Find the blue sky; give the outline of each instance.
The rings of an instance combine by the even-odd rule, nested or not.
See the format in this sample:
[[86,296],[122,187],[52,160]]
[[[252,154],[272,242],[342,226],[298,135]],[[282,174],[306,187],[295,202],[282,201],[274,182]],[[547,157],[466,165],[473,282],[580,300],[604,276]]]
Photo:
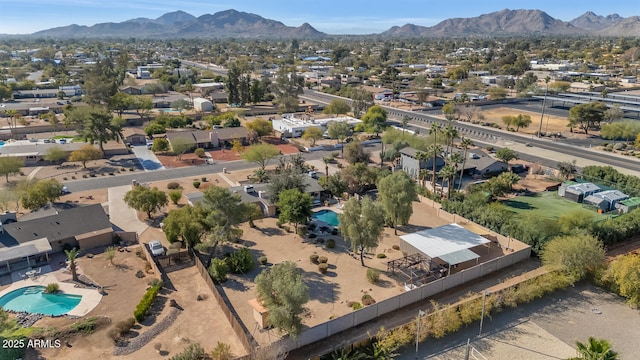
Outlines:
[[88,25],[103,22],[118,22],[138,17],[156,18],[167,12],[183,10],[195,16],[231,9],[253,13],[294,26],[307,22],[319,30],[331,34],[364,34],[384,31],[392,26],[410,23],[426,26],[430,26],[450,17],[472,17],[506,8],[515,9],[539,9],[558,19],[568,21],[589,10],[601,15],[617,13],[624,17],[640,15],[640,2],[635,1],[553,0],[522,1],[514,0],[424,0],[382,1],[375,0],[351,1],[324,0],[320,1],[295,0],[248,0],[219,2],[215,1],[145,0],[104,0],[100,1],[80,0],[0,0],[0,33],[17,34],[29,33],[53,27],[73,24]]

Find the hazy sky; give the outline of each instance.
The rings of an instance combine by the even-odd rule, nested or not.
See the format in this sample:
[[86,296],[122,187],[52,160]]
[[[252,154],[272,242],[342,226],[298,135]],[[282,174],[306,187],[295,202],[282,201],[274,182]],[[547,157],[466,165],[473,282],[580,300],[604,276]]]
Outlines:
[[307,21],[318,30],[331,34],[364,34],[384,31],[395,25],[401,26],[407,23],[430,26],[450,17],[471,17],[504,9],[539,9],[558,19],[568,21],[590,10],[600,15],[616,13],[624,17],[640,15],[640,1],[564,0],[511,1],[501,0],[424,0],[382,1],[375,0],[349,1],[324,0],[320,1],[296,0],[248,0],[220,2],[213,1],[171,0],[104,0],[100,1],[80,0],[0,0],[0,33],[11,34],[22,34],[70,24],[89,25],[102,22],[118,22],[139,17],[156,18],[167,12],[182,10],[196,16],[231,9],[258,14],[263,17],[280,21],[289,26],[298,26]]

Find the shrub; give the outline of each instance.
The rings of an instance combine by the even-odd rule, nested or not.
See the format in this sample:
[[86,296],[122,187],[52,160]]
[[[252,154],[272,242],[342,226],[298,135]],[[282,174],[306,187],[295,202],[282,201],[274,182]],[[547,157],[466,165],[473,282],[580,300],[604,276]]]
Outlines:
[[278,228],[282,228],[283,224],[284,223],[278,220],[276,223],[276,225]]
[[148,289],[134,311],[134,318],[139,322],[143,321],[148,311],[156,297],[162,286],[162,282],[155,284]]
[[181,187],[179,183],[177,182],[170,182],[167,184],[167,188],[170,190],[174,190],[181,189]]
[[303,226],[297,228],[296,232],[298,236],[302,237],[306,236],[307,232],[307,228]]
[[365,293],[362,297],[361,299],[363,304],[366,306],[376,303],[375,299],[369,294],[367,294]]
[[59,290],[59,284],[55,283],[49,283],[46,287],[44,291],[45,294],[53,294],[58,292]]
[[255,264],[253,257],[250,252],[248,248],[245,247],[241,249],[233,252],[229,258],[229,268],[231,272],[236,273],[246,273],[250,271],[254,268]]
[[198,181],[193,181],[193,183],[192,183],[195,189],[196,187],[196,189],[199,188],[201,183]]
[[225,343],[217,342],[217,344],[211,354],[213,360],[230,360],[234,358],[232,354],[230,349],[230,345],[229,345]]
[[168,360],[196,360],[203,359],[207,358],[207,354],[200,344],[196,343],[191,343],[180,353],[173,356]]
[[226,261],[223,259],[213,258],[211,264],[208,269],[208,272],[214,282],[218,284],[225,282],[227,279],[228,266]]
[[382,259],[386,258],[387,257],[386,254],[382,253],[380,253],[376,255],[377,258]]
[[364,306],[358,302],[353,302],[351,307],[353,311],[361,309]]
[[142,270],[138,270],[135,275],[138,278],[142,278],[146,276],[144,272]]
[[328,239],[326,242],[326,247],[329,248],[335,248],[336,244],[336,241],[333,239]]
[[313,231],[315,230],[317,225],[314,223],[312,223],[307,226],[307,227],[309,231]]
[[613,149],[616,150],[621,150],[625,148],[627,146],[623,143],[615,143],[617,144],[613,145]]
[[317,237],[317,235],[313,233],[309,234],[308,237],[309,239],[313,239]]
[[323,274],[326,274],[328,270],[328,264],[324,263],[320,263],[318,266],[318,270]]
[[400,249],[399,245],[394,245],[393,244],[392,249],[396,250],[400,250]]
[[331,235],[334,235],[335,236],[339,234],[339,232],[337,228],[333,228],[331,231]]
[[203,182],[207,182],[207,178],[206,177],[202,177],[201,180]]
[[123,320],[119,322],[115,325],[115,329],[118,335],[121,337],[127,334],[135,324],[135,319],[132,317],[125,320]]
[[258,262],[262,265],[266,265],[267,263],[267,258],[266,256],[262,256],[258,258]]
[[311,254],[309,258],[312,263],[316,264],[318,263],[319,255],[317,254]]
[[93,333],[96,329],[97,325],[97,317],[90,317],[88,318],[79,320],[73,323],[70,328],[73,333],[78,333],[89,334]]
[[326,263],[328,262],[328,258],[324,256],[320,256],[318,259],[318,262],[321,263]]
[[205,150],[202,148],[198,148],[194,150],[194,154],[199,157],[203,157],[205,154]]
[[173,204],[177,205],[182,196],[182,190],[180,189],[176,189],[174,190],[170,190],[168,194],[170,199],[171,200]]
[[291,228],[289,226],[283,225],[280,227],[288,233],[291,233]]
[[366,274],[367,280],[371,283],[376,283],[379,281],[380,275],[380,271],[376,269],[370,268],[368,268]]

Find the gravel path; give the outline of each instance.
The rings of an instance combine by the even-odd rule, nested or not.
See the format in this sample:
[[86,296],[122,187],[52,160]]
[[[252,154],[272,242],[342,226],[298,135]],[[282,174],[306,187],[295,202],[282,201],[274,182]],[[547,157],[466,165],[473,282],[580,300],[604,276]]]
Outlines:
[[170,326],[171,326],[181,312],[179,308],[172,307],[170,310],[168,315],[150,329],[132,340],[127,346],[121,347],[116,347],[114,351],[114,355],[128,355],[139,350]]

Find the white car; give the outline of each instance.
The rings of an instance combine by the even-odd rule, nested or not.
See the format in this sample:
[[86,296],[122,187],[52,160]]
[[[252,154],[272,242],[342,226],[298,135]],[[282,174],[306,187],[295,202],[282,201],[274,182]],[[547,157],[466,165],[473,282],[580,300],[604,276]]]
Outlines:
[[152,255],[157,256],[165,255],[164,254],[164,248],[159,240],[153,240],[149,242],[149,248],[151,249]]

